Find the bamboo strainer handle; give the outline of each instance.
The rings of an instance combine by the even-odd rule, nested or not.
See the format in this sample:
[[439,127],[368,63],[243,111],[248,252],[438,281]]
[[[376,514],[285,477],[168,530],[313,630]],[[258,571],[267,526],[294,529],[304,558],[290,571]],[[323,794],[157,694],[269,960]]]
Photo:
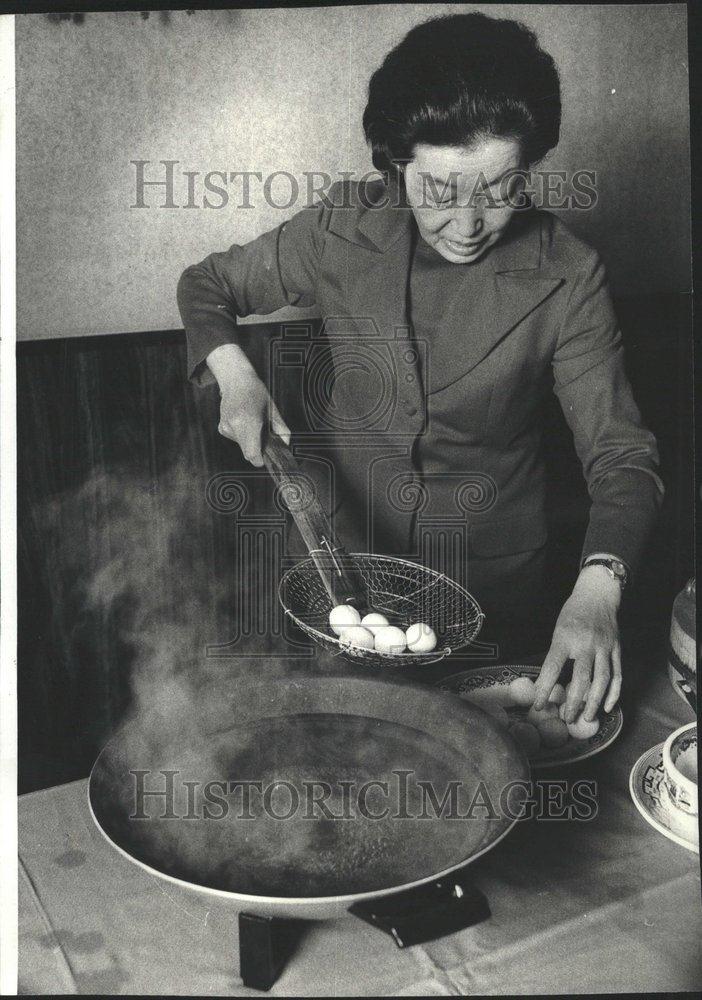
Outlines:
[[278,435],[269,432],[263,452],[263,457],[267,470],[278,486],[280,498],[292,515],[333,605],[350,604],[362,614],[369,610],[366,589],[353,559],[349,555],[333,531],[328,517],[319,503],[314,485],[301,469],[292,451]]

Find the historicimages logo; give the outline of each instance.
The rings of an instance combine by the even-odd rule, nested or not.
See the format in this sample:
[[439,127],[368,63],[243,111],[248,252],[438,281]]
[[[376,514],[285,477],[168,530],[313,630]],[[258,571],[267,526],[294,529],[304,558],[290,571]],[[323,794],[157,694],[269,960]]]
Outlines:
[[[134,159],[129,161],[133,196],[129,208],[142,210],[152,208],[162,209],[249,210],[268,207],[289,213],[311,205],[328,195],[335,185],[345,192],[347,201],[334,201],[338,209],[366,207],[371,210],[400,205],[401,187],[388,183],[388,175],[375,170],[365,172],[339,171],[333,174],[320,170],[293,172],[282,169],[266,173],[252,170],[210,169],[185,169],[181,161],[174,159],[151,160]],[[515,211],[529,210],[532,206],[549,210],[566,210],[586,211],[594,208],[598,203],[597,174],[594,169],[570,170],[514,170],[503,178],[497,191],[492,188],[485,177],[479,176],[464,195],[463,207],[503,208],[507,205]],[[423,175],[423,200],[419,207],[432,207],[460,176],[454,171],[439,188],[433,177]],[[386,183],[386,193],[381,199],[365,200],[366,184],[379,181]]]

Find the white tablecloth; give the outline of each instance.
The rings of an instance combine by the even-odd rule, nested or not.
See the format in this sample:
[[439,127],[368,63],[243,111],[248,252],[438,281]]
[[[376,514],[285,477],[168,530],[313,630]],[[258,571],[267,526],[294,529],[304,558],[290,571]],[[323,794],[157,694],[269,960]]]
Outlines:
[[[658,835],[637,812],[628,794],[629,771],[639,755],[693,715],[660,675],[637,695],[637,707],[626,709],[625,729],[617,742],[601,755],[556,775],[594,778],[598,783],[598,816],[589,822],[523,821],[503,842],[472,866],[476,884],[488,896],[493,916],[485,923],[428,944],[400,951],[386,935],[353,918],[311,924],[272,990],[272,995],[321,996],[521,994],[695,990],[702,988],[702,913],[698,856]],[[81,781],[23,796],[20,800],[20,993],[258,995],[242,986],[238,968],[237,912],[230,902],[202,897],[151,876],[115,852],[94,827],[87,805],[87,782]]]

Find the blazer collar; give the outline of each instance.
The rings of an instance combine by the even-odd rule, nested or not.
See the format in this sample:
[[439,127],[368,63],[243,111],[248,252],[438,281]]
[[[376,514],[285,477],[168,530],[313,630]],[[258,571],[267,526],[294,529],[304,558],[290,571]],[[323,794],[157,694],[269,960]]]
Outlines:
[[366,185],[363,196],[363,208],[357,220],[357,231],[363,237],[369,239],[376,249],[385,252],[395,245],[402,236],[406,237],[411,230],[413,222],[413,214],[404,194],[404,190],[395,183],[388,184]]
[[[542,266],[541,218],[538,212],[528,210],[515,214],[505,235],[475,266],[484,270],[485,279],[476,286],[466,281],[464,291],[459,290],[452,301],[446,301],[443,315],[437,318],[437,329],[444,341],[457,346],[446,369],[445,386],[455,382],[481,362],[500,341],[559,287],[564,279]],[[330,229],[344,239],[366,250],[355,260],[348,302],[351,315],[366,316],[372,302],[374,324],[383,336],[396,337],[398,328],[409,328],[407,309],[407,284],[410,274],[413,227],[412,210],[381,185],[373,191],[377,207],[347,206],[344,210],[331,212]]]
[[489,250],[489,254],[494,273],[524,272],[527,277],[529,272],[538,272],[542,263],[542,246],[541,221],[537,212],[530,208],[515,213],[506,232],[501,240]]
[[[358,205],[356,211],[344,210],[332,213],[330,227],[335,233],[352,242],[384,253],[392,249],[402,237],[406,238],[413,226],[413,214],[402,189],[393,183],[386,185],[376,181],[357,191]],[[521,272],[538,272],[542,262],[541,227],[538,213],[531,208],[515,213],[505,236],[488,252],[494,273]]]

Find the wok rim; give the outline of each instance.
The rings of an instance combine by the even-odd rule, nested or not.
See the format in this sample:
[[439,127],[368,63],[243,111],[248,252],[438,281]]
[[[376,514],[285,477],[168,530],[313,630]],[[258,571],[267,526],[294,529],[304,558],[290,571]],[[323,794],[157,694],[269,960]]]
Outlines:
[[447,868],[415,881],[381,889],[352,894],[309,897],[293,897],[254,895],[205,886],[164,873],[133,856],[109,836],[97,819],[94,812],[90,792],[93,771],[109,742],[95,761],[88,780],[87,791],[88,804],[93,823],[107,843],[130,862],[153,876],[189,890],[264,909],[306,908],[311,909],[348,909],[354,904],[404,892],[441,879],[467,866],[492,849],[504,839],[518,821],[516,816],[495,839],[470,857]]
[[[519,821],[519,817],[511,818],[496,837],[469,857],[465,857],[445,868],[418,879],[385,888],[345,894],[317,896],[278,896],[244,893],[206,886],[162,872],[131,854],[111,837],[98,820],[93,807],[91,792],[94,776],[102,758],[120,735],[116,732],[101,750],[90,771],[86,791],[91,818],[104,840],[131,863],[159,879],[206,896],[212,896],[263,911],[292,916],[294,911],[309,919],[327,919],[345,912],[354,904],[397,894],[437,881],[471,864],[498,845]],[[446,695],[455,706],[469,704],[435,687],[416,682],[398,681],[387,678],[367,678],[355,677],[345,672],[324,675],[324,679],[329,681],[342,679],[363,680],[374,684],[413,688],[423,694]],[[530,780],[532,776],[530,763],[522,748],[505,731],[502,735],[511,743],[522,766],[521,779]],[[490,715],[478,706],[470,705],[471,709],[490,719]],[[275,683],[276,678],[268,681],[257,679],[253,683]]]

